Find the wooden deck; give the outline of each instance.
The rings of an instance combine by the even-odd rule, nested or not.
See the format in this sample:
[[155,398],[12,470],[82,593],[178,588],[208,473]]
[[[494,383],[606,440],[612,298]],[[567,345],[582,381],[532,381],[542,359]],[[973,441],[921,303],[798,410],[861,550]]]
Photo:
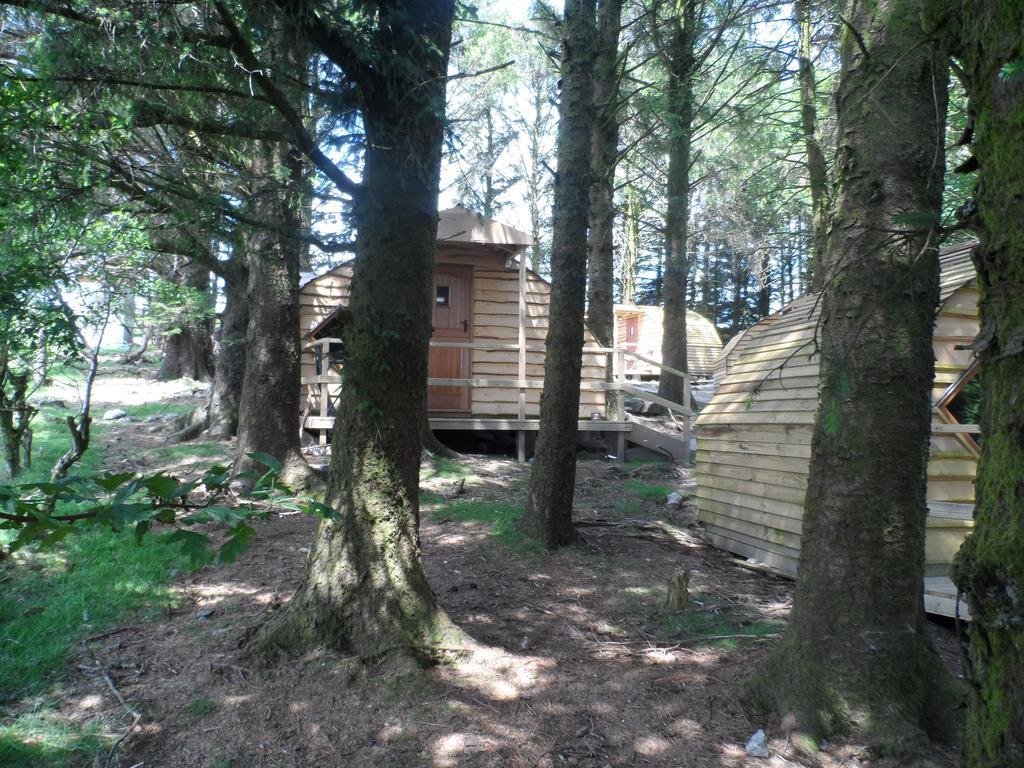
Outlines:
[[[690,382],[688,374],[624,348],[588,347],[581,349],[584,355],[610,356],[613,362],[612,381],[582,381],[580,387],[583,392],[616,392],[618,396],[612,399],[613,407],[609,409],[606,405],[595,411],[596,418],[578,421],[578,431],[614,433],[618,435],[618,458],[625,458],[625,442],[636,432],[634,442],[645,447],[655,444],[660,451],[680,460],[689,460],[689,430],[680,438],[665,434],[655,439],[654,430],[629,420],[624,407],[624,398],[628,396],[651,402],[683,417],[683,421],[688,427],[692,412],[688,406],[671,401],[635,385],[627,376],[627,360],[634,360],[660,371],[662,375],[678,376],[684,380],[684,400],[689,402]],[[434,348],[489,352],[516,352],[519,360],[519,376],[515,378],[428,378],[428,386],[465,387],[472,391],[474,398],[485,397],[487,390],[506,392],[513,390],[518,392],[516,413],[483,416],[443,413],[428,414],[431,428],[436,430],[513,431],[517,433],[517,458],[525,462],[525,433],[540,430],[539,417],[531,416],[526,406],[526,392],[544,389],[544,376],[530,376],[525,365],[525,355],[529,352],[545,352],[545,347],[524,343],[458,342],[432,339],[430,346]],[[300,418],[300,431],[316,432],[320,445],[326,445],[335,420],[330,411],[340,392],[343,378],[338,371],[302,377],[301,382],[306,389],[307,408]],[[321,338],[303,343],[303,348],[317,350],[319,359],[327,360],[330,345],[341,343],[337,338]]]

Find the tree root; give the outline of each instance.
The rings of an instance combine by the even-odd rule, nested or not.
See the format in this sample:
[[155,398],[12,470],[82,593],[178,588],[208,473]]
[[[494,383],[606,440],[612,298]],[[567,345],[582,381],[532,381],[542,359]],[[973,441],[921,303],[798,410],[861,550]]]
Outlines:
[[175,444],[194,440],[206,431],[209,421],[209,411],[207,405],[201,405],[181,416],[173,422],[175,429],[166,439],[167,444]]

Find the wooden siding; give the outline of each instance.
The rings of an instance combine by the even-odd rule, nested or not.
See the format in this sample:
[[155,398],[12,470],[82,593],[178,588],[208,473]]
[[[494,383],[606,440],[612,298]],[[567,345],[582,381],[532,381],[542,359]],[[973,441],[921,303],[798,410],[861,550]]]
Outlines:
[[[487,245],[453,243],[438,245],[437,263],[472,266],[473,270],[473,343],[517,344],[519,318],[518,265],[505,266],[509,254]],[[326,317],[335,306],[348,300],[352,266],[342,265],[306,283],[300,291],[300,327],[303,335]],[[528,272],[526,291],[527,314],[526,344],[542,347],[546,342],[550,288],[548,283],[535,273]],[[514,350],[474,350],[470,351],[470,378],[514,380],[518,378],[518,352]],[[517,417],[520,390],[514,388],[474,387],[471,393],[471,416],[476,417]],[[604,416],[604,392],[584,389],[581,393],[579,419],[590,419],[595,411]],[[584,383],[604,381],[604,355],[586,354],[582,375]],[[536,380],[543,379],[544,354],[538,351],[526,353],[527,377]],[[526,393],[526,416],[536,418],[539,414],[540,389],[528,389]],[[313,351],[305,350],[302,356],[302,377],[316,375]],[[584,346],[598,347],[596,338],[587,330]],[[302,407],[306,407],[307,388],[303,386]],[[309,404],[314,414],[319,405],[315,400]]]
[[[813,424],[817,406],[818,366],[815,343],[819,310],[817,296],[808,296],[796,301],[752,327],[725,349],[716,369],[717,392],[696,422],[697,448],[698,513],[714,543],[742,556],[752,557],[790,576],[796,575]],[[960,436],[933,431],[928,472],[928,514],[926,538],[926,575],[945,577],[954,554],[971,528],[977,458]],[[978,292],[967,246],[942,253],[941,305],[935,324],[934,344],[936,363],[933,403],[971,365],[972,352],[954,347],[972,341],[978,330]],[[945,423],[936,412],[932,424]]]
[[[638,336],[635,352],[660,362],[662,354],[663,311],[659,306],[615,305],[615,347],[627,348],[626,329],[626,317],[636,316],[638,323]],[[694,377],[712,377],[715,364],[722,352],[722,343],[717,330],[712,322],[693,310],[687,310],[687,357],[688,373]],[[640,361],[627,359],[627,374],[642,375],[658,375],[658,370]]]

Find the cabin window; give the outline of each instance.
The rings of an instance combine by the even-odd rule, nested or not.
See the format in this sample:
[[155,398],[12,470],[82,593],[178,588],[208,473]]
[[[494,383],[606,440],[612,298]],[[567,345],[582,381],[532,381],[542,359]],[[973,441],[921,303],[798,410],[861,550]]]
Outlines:
[[979,365],[975,361],[946,391],[937,404],[939,411],[950,424],[964,426],[975,427],[971,432],[956,433],[962,442],[977,453],[980,449],[981,435],[977,428],[980,423],[982,403],[982,394],[981,383],[978,377]]
[[331,365],[335,367],[342,367],[347,356],[346,351],[343,344],[339,343],[331,343],[329,346],[329,360]]
[[441,307],[446,307],[450,306],[450,286],[439,286],[436,287],[436,294],[435,305]]

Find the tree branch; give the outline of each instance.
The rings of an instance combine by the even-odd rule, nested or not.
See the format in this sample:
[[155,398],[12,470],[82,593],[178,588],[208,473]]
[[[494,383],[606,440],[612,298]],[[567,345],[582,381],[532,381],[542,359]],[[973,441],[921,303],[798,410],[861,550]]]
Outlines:
[[229,11],[221,0],[216,0],[214,4],[232,42],[230,49],[237,62],[259,86],[291,130],[297,146],[321,172],[325,174],[339,189],[354,197],[359,195],[362,187],[351,179],[332,161],[319,148],[304,124],[301,114],[295,109],[286,96],[265,73],[248,42],[242,34]]

